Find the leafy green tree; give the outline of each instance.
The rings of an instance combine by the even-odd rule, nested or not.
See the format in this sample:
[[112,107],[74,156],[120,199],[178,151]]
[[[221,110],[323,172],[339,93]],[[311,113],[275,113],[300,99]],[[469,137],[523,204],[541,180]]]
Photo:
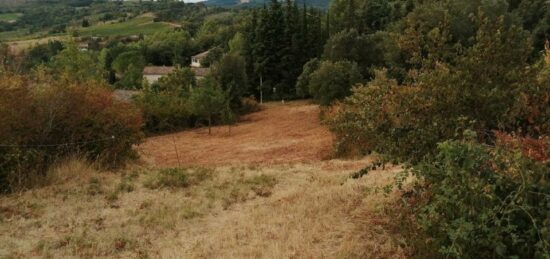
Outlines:
[[197,84],[194,73],[190,68],[186,67],[184,68],[178,67],[170,74],[162,77],[154,84],[149,88],[153,91],[158,93],[161,92],[167,92],[175,96],[185,97],[189,96],[191,91],[195,88]]
[[323,12],[316,9],[308,9],[305,5],[301,11],[294,1],[286,1],[284,6],[278,1],[272,0],[270,4],[259,11],[252,11],[245,28],[245,38],[243,46],[243,55],[246,61],[248,78],[254,87],[255,93],[264,97],[274,99],[296,97],[295,87],[297,78],[301,73],[302,66],[309,60],[319,55],[326,38],[326,32],[322,22]]
[[[334,34],[326,43],[324,49],[323,58],[332,61],[352,61],[358,63],[365,73],[372,63],[376,63],[371,60],[369,51],[370,45],[366,35],[360,35],[357,30],[353,29],[351,30],[347,30]],[[374,53],[372,54],[382,55],[382,53]],[[380,59],[378,56],[376,59]]]
[[199,87],[195,88],[191,93],[189,100],[189,106],[192,112],[196,115],[207,120],[208,122],[208,126],[209,136],[211,133],[211,127],[214,116],[219,115],[222,110],[226,107],[226,96],[224,92],[212,78],[208,77],[201,81]]
[[296,92],[298,97],[305,98],[309,96],[310,96],[309,88],[309,84],[311,79],[311,75],[319,68],[321,62],[316,57],[308,62],[304,65],[302,74],[299,77],[296,84]]
[[103,81],[103,75],[105,71],[102,68],[97,56],[92,52],[81,52],[73,42],[66,45],[65,49],[57,54],[50,63],[50,67],[70,80],[78,82],[95,81]]
[[351,88],[362,81],[362,77],[358,69],[356,64],[346,61],[333,62],[329,61],[323,61],[315,72],[312,73],[309,83],[309,87],[310,93],[317,102],[324,106],[329,105],[332,101],[343,98],[351,94]]
[[243,54],[243,52],[245,41],[244,37],[242,33],[239,32],[235,34],[235,35],[228,43],[229,49],[229,53],[233,55],[239,55]]
[[228,134],[231,135],[231,129],[233,125],[237,122],[237,116],[233,110],[231,108],[228,101],[226,104],[221,113],[221,117],[222,123],[227,125],[228,127]]
[[212,68],[211,74],[218,84],[228,95],[229,102],[232,108],[238,108],[240,105],[240,99],[248,92],[248,79],[246,73],[246,67],[245,60],[243,57],[231,54],[225,54],[218,63],[214,64]]
[[50,41],[49,43],[43,44],[38,45],[29,50],[29,52],[25,55],[22,66],[24,70],[29,70],[42,64],[45,64],[51,61],[53,57],[59,53],[64,47],[62,43],[58,41]]
[[116,74],[119,80],[116,84],[118,87],[126,89],[137,89],[141,88],[141,84],[143,76],[142,72],[145,65],[145,60],[141,52],[137,51],[129,51],[121,54],[116,57],[112,64],[112,67]]
[[330,12],[332,15],[332,26],[337,31],[355,29],[359,31],[359,33],[373,33],[379,30],[383,30],[387,24],[391,22],[393,9],[392,8],[392,1],[384,0],[335,0],[331,2]]
[[224,53],[224,52],[223,48],[219,47],[214,47],[209,50],[207,55],[201,61],[201,65],[207,67],[209,67],[216,62],[218,62],[222,57]]
[[403,86],[381,74],[366,86],[356,89],[352,97],[348,98],[334,125],[337,135],[342,136],[338,143],[352,143],[357,139],[370,140],[365,147],[400,160],[418,161],[427,155],[432,155],[438,142],[456,137],[458,129],[471,128],[477,131],[480,141],[491,143],[494,139],[492,135],[494,130],[501,130],[534,136],[545,135],[549,124],[544,122],[549,112],[539,105],[545,101],[536,96],[548,96],[550,84],[549,78],[541,75],[542,67],[530,65],[531,41],[527,32],[518,27],[506,25],[505,17],[486,17],[483,12],[476,15],[478,30],[474,39],[475,44],[458,55],[449,63],[444,62],[445,55],[429,56],[430,62],[421,62],[424,66],[410,85]]
[[171,32],[159,32],[145,38],[143,43],[145,47],[145,55],[147,63],[151,63],[155,65],[168,65],[166,66],[177,65],[186,66],[190,61],[190,56],[194,54],[197,49],[194,44],[189,33],[184,31],[175,31]]

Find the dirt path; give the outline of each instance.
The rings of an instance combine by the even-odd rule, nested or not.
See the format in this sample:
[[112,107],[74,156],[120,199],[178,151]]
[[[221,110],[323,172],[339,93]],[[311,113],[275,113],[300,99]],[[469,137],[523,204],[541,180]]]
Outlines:
[[227,126],[213,127],[213,133],[210,137],[207,130],[203,128],[150,138],[138,148],[143,159],[154,166],[163,167],[172,167],[180,165],[231,165],[260,164],[265,165],[295,163],[310,163],[319,161],[329,156],[332,145],[332,137],[329,131],[319,123],[319,106],[302,102],[292,102],[287,104],[273,103],[267,104],[262,111],[245,116],[240,123],[231,128],[231,134],[229,134]]
[[274,176],[279,181],[271,196],[247,201],[222,212],[212,214],[183,229],[174,237],[157,240],[158,256],[166,258],[182,257],[200,258],[404,258],[404,251],[396,242],[386,228],[391,221],[383,213],[383,207],[395,200],[398,195],[366,194],[365,190],[380,188],[392,182],[395,175],[401,169],[396,167],[376,171],[360,180],[349,180],[350,174],[370,164],[372,157],[354,161],[328,160],[332,148],[333,138],[330,132],[319,122],[319,106],[302,101],[283,104],[279,103],[268,103],[262,111],[247,116],[228,133],[228,127],[214,127],[211,137],[204,128],[150,138],[139,149],[143,158],[151,165],[158,167],[171,167],[180,165],[211,166],[222,168],[229,166],[245,166],[257,173]]

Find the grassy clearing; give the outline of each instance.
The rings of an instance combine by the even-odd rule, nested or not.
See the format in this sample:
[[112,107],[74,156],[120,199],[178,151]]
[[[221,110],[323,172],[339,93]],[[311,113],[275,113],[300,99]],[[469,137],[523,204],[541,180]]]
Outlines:
[[22,14],[20,13],[2,13],[4,14],[0,14],[0,22],[15,22],[18,18],[22,16]]
[[[76,160],[71,160],[52,169],[48,175],[49,185],[39,189],[0,198],[0,258],[7,257],[49,256],[58,257],[72,256],[85,257],[105,256],[140,257],[148,255],[155,257],[162,249],[160,243],[151,249],[146,249],[153,241],[162,238],[164,233],[175,235],[209,215],[220,213],[242,202],[269,197],[277,182],[275,177],[244,169],[224,169],[194,168],[154,170],[143,168],[137,168],[115,173],[96,171],[92,165]],[[238,178],[231,175],[238,174]]]
[[329,161],[315,165],[290,165],[204,168],[200,167],[166,169],[160,170],[137,167],[114,173],[97,171],[90,165],[74,159],[55,168],[49,173],[50,185],[22,193],[0,197],[0,257],[139,257],[170,258],[177,257],[200,258],[238,257],[289,258],[363,258],[373,254],[384,257],[403,257],[403,250],[384,226],[390,221],[385,216],[385,209],[398,195],[366,194],[369,186],[383,186],[392,180],[397,169],[374,172],[359,180],[350,180],[348,175],[366,162]]
[[166,23],[158,22],[153,22],[153,18],[145,16],[140,16],[124,22],[118,23],[112,23],[95,25],[87,28],[83,28],[79,30],[81,36],[125,36],[142,34],[146,35],[161,31],[171,30],[174,27]]

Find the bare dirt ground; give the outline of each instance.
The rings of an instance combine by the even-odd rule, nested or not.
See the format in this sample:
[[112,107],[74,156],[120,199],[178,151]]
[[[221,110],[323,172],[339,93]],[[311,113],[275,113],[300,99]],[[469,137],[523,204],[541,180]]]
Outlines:
[[[398,190],[387,194],[381,191],[402,169],[394,166],[373,171],[360,179],[351,179],[350,174],[372,163],[374,158],[369,156],[359,160],[325,159],[333,141],[329,132],[319,124],[317,107],[303,102],[284,104],[269,104],[265,110],[248,116],[234,128],[231,136],[226,135],[227,127],[217,127],[209,137],[205,128],[148,139],[140,148],[146,165],[135,165],[119,172],[100,172],[77,160],[66,162],[51,172],[52,183],[45,187],[21,193],[0,197],[0,257],[15,258],[42,257],[61,258],[72,257],[137,258],[406,258],[406,250],[388,211],[399,197]],[[160,168],[173,167],[179,164],[205,172],[201,180],[177,187],[151,187],[150,182],[161,178]],[[179,163],[174,148],[174,141],[179,149]],[[171,184],[177,178],[163,183]]]
[[255,164],[265,165],[295,163],[310,163],[317,162],[329,157],[332,145],[332,135],[319,121],[319,106],[301,101],[283,104],[279,103],[271,103],[266,105],[262,111],[245,116],[241,122],[231,128],[231,134],[227,126],[214,127],[210,137],[207,129],[203,128],[150,138],[138,148],[143,159],[154,166],[165,167],[184,165],[232,165]]

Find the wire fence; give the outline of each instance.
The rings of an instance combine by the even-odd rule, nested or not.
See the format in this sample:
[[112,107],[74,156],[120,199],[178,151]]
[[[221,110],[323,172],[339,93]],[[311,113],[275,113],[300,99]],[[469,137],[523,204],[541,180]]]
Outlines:
[[117,138],[115,136],[111,136],[111,137],[100,139],[86,141],[70,142],[65,143],[49,144],[26,145],[20,145],[4,144],[0,144],[0,148],[38,148],[57,147],[72,146],[83,145],[102,142],[113,141]]

